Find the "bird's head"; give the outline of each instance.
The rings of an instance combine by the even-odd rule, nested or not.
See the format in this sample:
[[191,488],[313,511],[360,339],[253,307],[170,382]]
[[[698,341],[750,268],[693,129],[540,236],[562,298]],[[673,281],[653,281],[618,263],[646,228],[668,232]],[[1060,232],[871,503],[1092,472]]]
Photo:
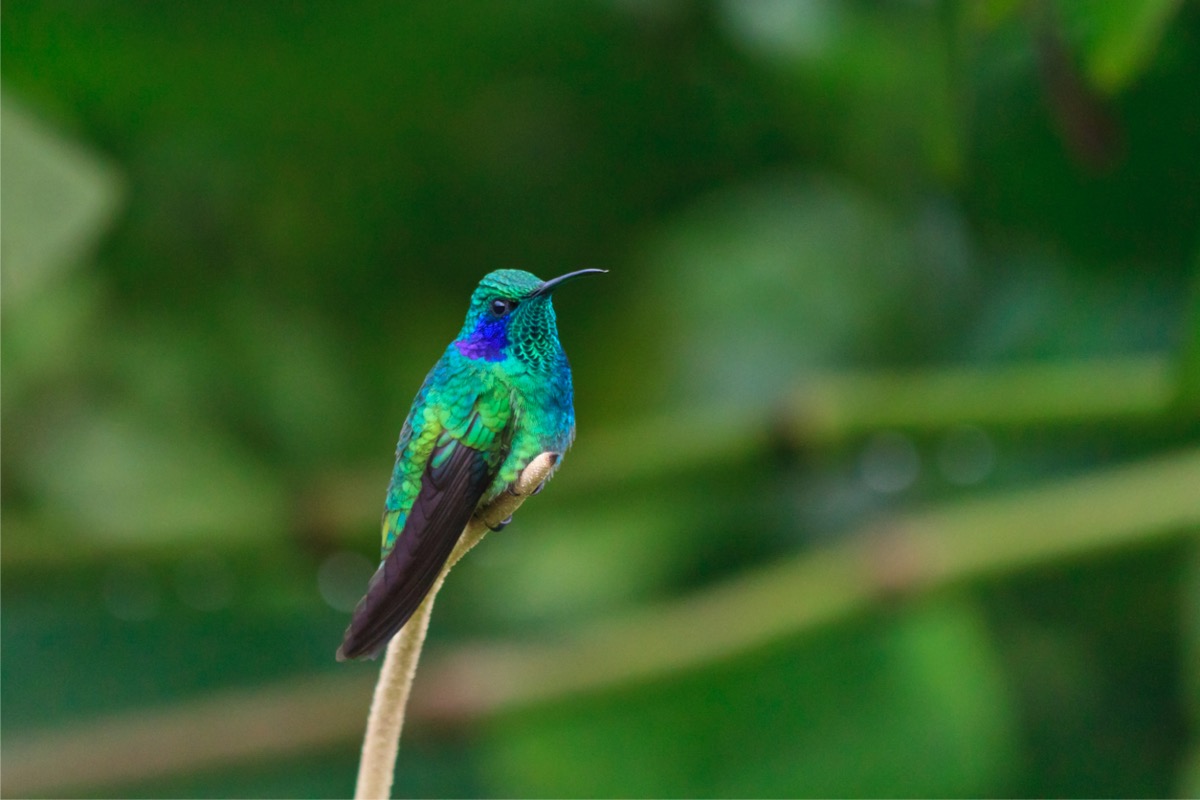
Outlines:
[[535,369],[547,364],[551,357],[561,352],[551,294],[561,284],[582,275],[607,272],[600,269],[583,269],[544,282],[529,272],[518,270],[498,270],[485,275],[473,294],[464,325],[454,344],[465,357],[490,361],[502,361],[511,356]]

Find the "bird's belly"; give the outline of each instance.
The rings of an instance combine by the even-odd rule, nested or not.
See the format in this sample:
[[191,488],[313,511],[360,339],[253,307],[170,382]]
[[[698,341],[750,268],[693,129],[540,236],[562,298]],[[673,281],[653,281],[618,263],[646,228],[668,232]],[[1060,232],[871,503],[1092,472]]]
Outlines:
[[510,445],[509,452],[483,499],[485,503],[499,494],[514,482],[522,470],[537,456],[543,452],[565,453],[572,443],[574,436],[574,415],[569,392],[544,391],[522,396],[518,402],[521,407],[520,417]]

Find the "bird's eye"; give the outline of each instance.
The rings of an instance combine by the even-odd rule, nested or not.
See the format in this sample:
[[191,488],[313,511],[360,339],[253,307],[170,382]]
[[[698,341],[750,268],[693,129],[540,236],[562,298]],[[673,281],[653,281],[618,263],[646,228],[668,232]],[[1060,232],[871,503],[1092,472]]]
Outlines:
[[502,317],[508,313],[517,306],[517,301],[505,298],[496,298],[491,303],[490,310],[493,315],[498,318]]

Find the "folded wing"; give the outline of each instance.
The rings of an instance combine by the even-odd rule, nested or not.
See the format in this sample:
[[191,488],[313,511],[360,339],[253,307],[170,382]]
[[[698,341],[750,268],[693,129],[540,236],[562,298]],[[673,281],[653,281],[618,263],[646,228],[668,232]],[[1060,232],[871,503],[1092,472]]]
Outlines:
[[491,437],[476,409],[462,426],[439,436],[422,475],[418,494],[408,512],[396,542],[370,581],[366,594],[358,605],[337,654],[339,660],[375,657],[410,618],[435,582],[481,498],[495,476],[502,456],[498,431]]

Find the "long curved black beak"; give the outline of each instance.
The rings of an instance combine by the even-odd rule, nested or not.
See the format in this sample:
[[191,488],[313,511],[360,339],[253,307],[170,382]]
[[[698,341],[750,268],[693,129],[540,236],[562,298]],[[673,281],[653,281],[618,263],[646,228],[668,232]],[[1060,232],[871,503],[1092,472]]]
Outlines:
[[565,274],[543,282],[531,293],[530,297],[536,297],[548,294],[553,291],[556,287],[567,281],[586,274],[597,274],[608,273],[606,269],[585,269]]

